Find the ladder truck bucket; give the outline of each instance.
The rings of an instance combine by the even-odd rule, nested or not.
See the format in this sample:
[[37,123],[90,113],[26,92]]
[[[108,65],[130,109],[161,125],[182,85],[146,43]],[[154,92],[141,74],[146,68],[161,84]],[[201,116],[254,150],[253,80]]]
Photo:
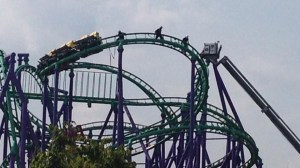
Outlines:
[[214,42],[216,43],[204,43],[204,47],[203,51],[200,54],[201,58],[207,59],[206,60],[208,63],[211,62],[214,64],[216,64],[219,57],[222,46],[219,47],[218,44],[218,42]]

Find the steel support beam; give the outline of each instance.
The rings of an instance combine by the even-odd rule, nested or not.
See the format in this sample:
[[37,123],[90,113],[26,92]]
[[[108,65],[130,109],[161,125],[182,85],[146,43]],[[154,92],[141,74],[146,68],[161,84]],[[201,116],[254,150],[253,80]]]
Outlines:
[[118,119],[117,126],[117,146],[124,145],[124,121],[123,104],[123,82],[122,77],[123,79],[122,70],[122,55],[124,50],[122,45],[120,43],[120,46],[118,48],[118,84],[118,116],[117,121]]

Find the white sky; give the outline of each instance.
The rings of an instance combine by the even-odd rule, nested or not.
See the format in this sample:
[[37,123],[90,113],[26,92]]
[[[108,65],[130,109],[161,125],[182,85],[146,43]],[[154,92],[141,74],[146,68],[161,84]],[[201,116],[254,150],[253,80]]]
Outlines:
[[[25,52],[30,53],[31,64],[36,65],[38,59],[51,50],[57,48],[69,40],[77,39],[83,35],[97,30],[104,37],[115,35],[119,29],[125,32],[152,32],[161,25],[164,33],[180,38],[189,35],[190,43],[201,52],[204,42],[211,42],[220,41],[223,46],[222,55],[227,55],[293,130],[300,137],[299,122],[300,116],[299,109],[300,77],[298,73],[300,62],[299,56],[300,36],[300,2],[293,0],[286,1],[274,0],[254,0],[246,2],[237,0],[210,1],[190,0],[192,1],[178,0],[169,1],[147,0],[102,1],[92,0],[85,2],[76,0],[52,1],[10,1],[0,0],[0,48],[7,53],[14,52]],[[220,70],[246,131],[255,139],[265,166],[269,168],[296,168],[300,163],[300,156],[269,120],[228,74],[224,69]],[[167,94],[183,95],[189,87],[188,82],[189,63],[178,54],[168,50],[150,46],[125,47],[124,68],[135,73],[158,90]],[[210,94],[212,98],[216,91],[211,70],[211,85]],[[209,101],[217,105],[219,100],[214,99]],[[96,62],[101,60],[94,56],[91,60]],[[164,79],[164,74],[168,76],[168,80]],[[181,77],[186,80],[181,81]]]

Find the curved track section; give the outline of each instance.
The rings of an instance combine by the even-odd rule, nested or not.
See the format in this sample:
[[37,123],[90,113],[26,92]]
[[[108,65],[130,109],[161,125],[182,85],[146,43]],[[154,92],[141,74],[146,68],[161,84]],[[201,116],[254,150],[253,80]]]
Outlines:
[[188,59],[192,60],[192,59],[196,60],[196,70],[195,93],[195,111],[199,111],[205,100],[207,95],[208,87],[208,72],[207,67],[204,62],[200,57],[200,53],[192,46],[189,43],[186,47],[182,44],[182,40],[172,36],[164,35],[164,39],[155,39],[155,34],[151,33],[127,33],[124,40],[118,40],[118,36],[113,36],[102,39],[102,43],[98,45],[78,51],[70,55],[66,55],[52,59],[53,61],[48,60],[47,63],[49,65],[40,65],[38,70],[40,75],[47,75],[53,73],[55,67],[68,65],[68,64],[96,53],[103,51],[103,50],[124,45],[146,44],[149,45],[156,45],[169,48],[184,54]]
[[[130,33],[125,35],[125,38],[120,40],[117,35],[105,38],[91,46],[86,46],[77,50],[72,49],[56,57],[47,57],[46,60],[38,65],[38,69],[32,66],[26,64],[18,67],[15,74],[22,77],[22,73],[28,73],[37,85],[37,92],[29,90],[25,93],[28,99],[43,99],[43,88],[42,81],[56,71],[83,69],[91,69],[105,71],[114,74],[118,74],[118,68],[111,66],[99,64],[76,62],[78,60],[97,53],[109,48],[116,47],[122,48],[123,46],[140,44],[155,45],[166,47],[181,53],[190,60],[195,61],[196,70],[195,81],[193,84],[195,88],[195,106],[194,111],[195,115],[199,114],[207,116],[208,120],[204,122],[201,120],[195,122],[195,128],[192,133],[196,135],[196,138],[204,138],[199,136],[205,134],[222,136],[224,137],[219,139],[228,139],[228,137],[238,144],[247,147],[249,154],[249,158],[239,165],[239,167],[252,167],[259,159],[258,154],[258,150],[253,139],[240,127],[235,118],[224,114],[223,110],[207,103],[208,83],[208,71],[207,66],[200,57],[200,53],[191,45],[183,45],[181,39],[163,34],[164,39],[156,39],[154,33]],[[144,92],[147,97],[142,99],[124,99],[124,104],[130,106],[156,106],[159,110],[162,116],[166,116],[166,118],[150,125],[140,125],[132,123],[124,123],[125,146],[131,149],[133,156],[150,151],[154,154],[157,149],[169,142],[174,142],[170,150],[170,154],[186,155],[180,153],[180,151],[175,152],[176,141],[181,138],[182,144],[184,140],[184,146],[188,146],[189,126],[189,118],[183,116],[183,111],[188,109],[190,105],[186,98],[180,97],[163,97],[152,87],[140,78],[129,72],[122,70],[123,78],[129,81],[142,91]],[[18,125],[20,116],[13,111],[12,104],[15,108],[20,105],[17,101],[18,97],[11,96],[12,90],[6,94],[6,103],[2,109],[4,113],[3,117],[6,125],[11,124],[4,129],[9,128],[10,136],[14,145],[10,146],[11,152],[15,151],[19,129]],[[81,125],[83,134],[91,138],[99,136],[92,133],[96,130],[111,129],[115,127],[115,122],[110,121],[107,123],[101,122],[97,122]],[[113,98],[97,98],[85,96],[74,96],[72,101],[106,104],[118,104],[117,100]],[[206,167],[222,167],[232,153],[225,153],[215,161],[206,163]],[[7,69],[6,63],[3,52],[0,52],[1,73],[0,74],[1,80],[5,80]],[[42,124],[42,120],[29,112],[31,122],[39,129]],[[58,101],[62,101],[66,102],[68,99],[68,91],[62,89],[63,94],[58,95]],[[178,166],[179,163],[172,163],[163,159],[158,162],[165,162],[170,166]],[[48,85],[47,90],[51,90]],[[8,131],[3,129],[2,132]],[[52,111],[50,107],[49,111]],[[152,162],[155,162],[153,158]]]
[[[157,45],[169,48],[184,54],[188,59],[196,61],[196,79],[194,84],[195,88],[195,113],[197,114],[203,110],[207,95],[208,87],[208,77],[207,68],[196,49],[190,45],[186,46],[183,45],[181,40],[177,38],[170,36],[164,35],[163,40],[154,38],[154,34],[150,33],[131,33],[126,35],[124,40],[118,40],[116,35],[114,36],[102,39],[101,44],[78,51],[71,54],[61,56],[56,58],[55,62],[47,62],[50,63],[46,66],[39,66],[39,74],[43,75],[47,75],[53,73],[55,68],[60,66],[67,67],[71,63],[75,61],[88,56],[102,51],[105,49],[113,47],[122,47],[123,45],[142,44],[146,44]],[[160,128],[163,126],[161,125],[157,127],[153,127],[150,129],[139,132],[139,137],[136,142],[140,142],[140,141],[144,134],[149,140],[149,137],[154,136],[158,137]],[[165,135],[173,133],[173,129],[181,131],[178,132],[186,132],[188,129],[185,124],[178,122],[173,126],[175,127],[164,128]],[[231,124],[220,122],[225,124],[214,129],[218,130],[219,129],[223,131],[223,133],[227,135],[233,133],[223,128],[228,127],[230,131],[235,128]],[[203,125],[201,126],[197,125],[196,130],[203,130],[203,126],[205,128],[205,132],[213,131],[208,129],[214,126],[210,125]],[[249,150],[255,161],[257,156],[257,150],[252,150],[251,146]],[[133,143],[134,138],[129,138],[128,143]],[[249,165],[254,165],[254,161],[250,159],[251,160],[245,163],[252,163]],[[170,124],[167,122],[162,124],[165,125]],[[176,118],[181,117],[178,114]],[[237,130],[232,132],[239,132],[237,128]],[[248,139],[247,138],[248,142],[253,142]],[[241,129],[240,131],[242,134],[243,132]],[[131,146],[133,144],[128,144]]]
[[[173,110],[168,106],[161,105],[166,103],[166,100],[152,87],[144,81],[130,72],[123,70],[122,75],[123,73],[123,77],[134,84],[140,89],[151,99],[153,104],[157,105],[161,112],[166,115],[169,120],[171,120],[175,117],[174,114]],[[89,63],[77,62],[67,66],[66,69],[86,68],[89,69],[96,69],[106,71],[115,74],[119,73],[118,72],[118,68],[116,67],[111,66],[102,64],[95,64]],[[136,104],[139,105],[142,103],[137,101]],[[132,100],[132,104],[134,104],[133,102]]]
[[[207,115],[214,119],[215,121],[208,122],[204,125],[198,122],[196,128],[200,132],[206,132],[212,134],[228,135],[232,135],[235,139],[243,142],[245,146],[249,149],[252,157],[242,166],[247,167],[254,164],[257,159],[257,155],[258,151],[252,138],[239,127],[234,118],[229,115],[224,116],[222,110],[218,108],[208,104],[206,109]],[[170,135],[174,134],[185,133],[188,131],[188,127],[183,121],[174,123],[177,123],[172,127],[167,128],[164,126],[170,124],[167,121],[164,125],[150,126],[152,127],[147,126],[141,127],[138,135],[133,131],[132,127],[128,126],[124,127],[129,131],[126,135],[126,142],[132,149],[132,154],[134,155],[142,153],[143,151],[140,146],[136,146],[136,148],[132,148],[133,145],[140,143],[141,140],[151,142],[157,142],[157,136],[167,136],[164,140],[169,140],[171,139]],[[129,100],[125,99],[125,104],[128,103],[128,105],[137,106],[144,105],[156,105],[159,107],[167,104],[171,110],[170,106],[174,106],[179,107],[185,104],[187,105],[185,98],[169,98],[168,104],[165,99],[159,95],[154,89],[141,79],[134,75],[126,71],[123,71],[123,77],[133,83],[146,93],[152,101],[152,103],[145,103],[138,100],[133,101],[137,103],[129,103],[133,100]],[[74,69],[78,68],[97,69],[106,71],[117,74],[117,68],[111,66],[99,64],[83,63],[74,63],[66,67],[66,69]],[[86,135],[91,137],[95,137],[98,135],[93,135],[91,131],[99,129],[103,127],[103,122],[101,122],[96,125],[92,123],[84,125],[84,131],[90,131]],[[224,160],[226,156],[209,165],[209,167],[218,167]],[[155,145],[148,143],[149,149],[155,147]],[[110,123],[110,129],[113,129],[112,123]],[[177,114],[176,118],[179,118],[181,115]],[[160,97],[153,97],[158,94]],[[159,108],[163,112],[163,108]],[[156,123],[159,124],[160,122]]]
[[[8,150],[3,152],[3,157],[5,157],[2,164],[3,166],[8,165],[9,159],[10,161],[9,156],[12,155],[17,156],[17,161],[18,159],[18,149],[20,126],[20,116],[17,111],[16,99],[13,98],[13,95],[15,92],[13,87],[8,87],[10,88],[8,92],[6,92],[4,102],[2,107],[1,105],[1,110],[3,111],[2,122],[4,122],[4,126],[1,132],[4,133],[4,147]],[[1,89],[8,77],[7,75],[8,71],[8,58],[7,58],[2,50],[0,50],[0,77]]]

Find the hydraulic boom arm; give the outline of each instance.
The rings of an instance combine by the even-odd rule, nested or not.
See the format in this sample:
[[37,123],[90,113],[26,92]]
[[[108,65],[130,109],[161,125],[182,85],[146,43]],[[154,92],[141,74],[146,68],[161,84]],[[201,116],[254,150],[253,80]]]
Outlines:
[[284,136],[293,146],[297,151],[300,155],[300,141],[298,137],[296,135],[280,117],[274,110],[267,102],[258,92],[245,77],[229,59],[229,58],[225,56],[225,57],[220,60],[220,62],[229,72],[233,77],[243,88],[249,95],[254,101],[262,110],[263,114],[264,112],[272,122],[279,130]]

